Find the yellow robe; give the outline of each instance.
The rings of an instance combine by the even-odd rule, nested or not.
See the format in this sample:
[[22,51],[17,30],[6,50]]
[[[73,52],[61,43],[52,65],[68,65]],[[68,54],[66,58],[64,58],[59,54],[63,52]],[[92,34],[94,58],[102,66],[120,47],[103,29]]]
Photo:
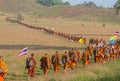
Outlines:
[[6,65],[3,60],[0,62],[0,69],[1,67],[4,71],[4,74],[0,74],[0,81],[3,81],[3,78],[6,73],[7,75],[8,69]]

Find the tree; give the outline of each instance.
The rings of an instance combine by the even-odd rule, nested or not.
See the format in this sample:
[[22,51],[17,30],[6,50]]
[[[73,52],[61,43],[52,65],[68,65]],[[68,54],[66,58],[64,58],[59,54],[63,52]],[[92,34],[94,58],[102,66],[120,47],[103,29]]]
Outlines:
[[116,14],[118,15],[120,8],[120,0],[119,0],[115,3],[114,7],[116,10]]
[[17,17],[17,21],[22,22],[20,21],[24,20],[23,16],[20,14],[18,14]]
[[66,5],[70,5],[70,3],[69,2],[65,2],[62,4]]
[[90,1],[88,2],[85,1],[86,2],[84,2],[81,4],[79,5],[84,6],[96,7],[96,4],[95,3]]
[[42,4],[44,6],[50,6],[59,5],[63,5],[61,4],[66,5],[70,3],[68,2],[63,3],[62,0],[37,0],[37,3]]

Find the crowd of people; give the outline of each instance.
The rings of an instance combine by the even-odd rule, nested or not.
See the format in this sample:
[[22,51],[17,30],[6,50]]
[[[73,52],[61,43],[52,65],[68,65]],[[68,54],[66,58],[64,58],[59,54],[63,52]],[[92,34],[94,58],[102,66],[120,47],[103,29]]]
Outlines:
[[[97,42],[92,42],[90,41],[88,46],[86,47],[82,53],[78,50],[73,48],[71,50],[67,51],[66,50],[62,56],[61,55],[57,50],[51,57],[46,53],[43,55],[45,56],[43,56],[39,59],[40,67],[43,71],[44,75],[47,75],[49,71],[49,69],[53,67],[55,75],[57,73],[58,73],[61,67],[60,68],[61,64],[63,67],[62,67],[65,74],[67,72],[68,68],[71,68],[71,70],[74,70],[79,63],[79,61],[82,61],[83,65],[83,67],[87,67],[88,64],[90,64],[90,56],[91,57],[93,57],[92,61],[93,59],[95,63],[107,63],[107,62],[116,58],[120,57],[120,40],[117,40],[115,44],[112,44],[106,45],[105,40],[101,39],[102,40],[97,40]],[[31,54],[31,57],[30,57],[26,60],[31,59],[32,59],[34,63],[30,63],[30,67],[28,69],[28,77],[32,77],[34,76],[34,72],[35,66],[38,66],[38,64],[35,59],[34,57],[33,59],[34,54]]]
[[50,29],[46,27],[39,27],[30,25],[16,20],[12,19],[8,17],[6,17],[6,21],[8,21],[12,22],[13,21],[19,24],[24,26],[25,27],[37,30],[40,30],[49,34],[54,34],[52,35],[58,36],[64,38],[68,40],[76,41],[77,43],[80,39],[84,40],[83,43],[86,43],[86,38],[81,36],[78,36],[66,33],[59,32],[54,30],[54,28]]
[[[113,44],[108,44],[104,41],[106,40],[100,39],[102,40],[94,39],[90,39],[89,42],[88,46],[86,47],[82,53],[79,50],[75,49],[74,48],[68,51],[64,51],[66,52],[62,55],[62,58],[59,52],[57,51],[50,57],[47,53],[43,54],[45,55],[43,56],[39,59],[40,67],[43,71],[44,75],[47,75],[49,71],[49,70],[53,65],[55,75],[57,73],[58,73],[61,67],[60,67],[63,63],[63,71],[66,73],[69,67],[70,68],[72,69],[70,70],[74,70],[78,64],[80,60],[81,62],[82,60],[83,66],[83,67],[87,67],[88,64],[90,64],[90,57],[91,57],[95,58],[93,59],[95,63],[105,63],[116,58],[119,58],[120,56],[120,40],[115,40],[117,41]],[[20,22],[18,22],[18,23],[30,28],[39,29],[52,34],[56,34],[67,39],[74,40],[72,41],[77,41],[81,38],[80,37],[76,36],[71,36],[73,35],[57,32],[41,27],[37,27],[31,26],[27,24]],[[28,70],[28,81],[30,77],[34,77],[35,76],[35,72],[34,71],[36,66],[38,66],[38,63],[35,58],[33,53],[32,52],[31,57],[26,58],[26,67]],[[8,72],[7,66],[6,65],[4,61],[2,56],[0,56],[0,81],[3,81],[4,76],[5,77]],[[10,20],[8,19],[8,21],[12,21]]]
[[[54,71],[54,72],[56,75],[59,71],[61,67],[62,64],[63,68],[62,66],[64,73],[66,73],[69,67],[72,70],[74,70],[79,63],[79,61],[82,61],[83,65],[83,67],[87,67],[88,65],[89,63],[90,65],[90,57],[93,57],[92,61],[93,59],[95,63],[105,63],[116,58],[119,58],[120,56],[120,40],[116,40],[115,44],[109,44],[107,45],[105,41],[106,40],[101,39],[101,40],[94,41],[96,40],[95,38],[93,43],[90,38],[89,44],[84,50],[82,53],[78,50],[73,48],[71,50],[67,51],[66,50],[62,56],[61,55],[57,50],[51,57],[46,53],[45,52],[44,56],[42,56],[39,60],[39,62],[36,61],[36,58],[35,58],[33,53],[32,53],[30,58],[29,56],[26,60],[26,67],[28,70],[28,81],[30,77],[34,77],[35,76],[35,72],[34,72],[36,65],[37,67],[39,63],[40,64],[39,66],[43,71],[44,75],[47,75],[49,71],[49,69],[53,67]],[[0,81],[3,81],[4,76],[5,77],[8,72],[8,70],[2,56],[0,56]]]

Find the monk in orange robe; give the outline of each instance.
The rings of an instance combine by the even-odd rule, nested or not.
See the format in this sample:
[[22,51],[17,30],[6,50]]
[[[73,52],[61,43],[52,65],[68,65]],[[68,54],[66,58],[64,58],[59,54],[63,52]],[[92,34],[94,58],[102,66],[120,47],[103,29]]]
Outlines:
[[82,58],[83,62],[83,66],[85,66],[86,67],[90,62],[89,58],[90,54],[88,48],[86,48],[83,53]]
[[54,69],[54,72],[57,73],[59,71],[60,67],[60,66],[62,63],[60,57],[60,53],[59,55],[58,51],[56,51],[55,55],[51,56],[53,57],[51,58]]
[[30,59],[29,58],[30,61],[28,71],[28,79],[29,81],[29,77],[34,77],[35,75],[34,70],[37,65],[36,59],[34,58],[34,54],[32,52]]
[[51,65],[50,60],[50,59],[48,55],[47,54],[46,52],[45,55],[40,59],[41,65],[41,69],[43,69],[44,75],[48,74],[48,70],[50,67],[50,63]]
[[104,52],[103,48],[104,49],[103,47],[99,47],[96,52],[98,56],[99,57],[95,57],[97,58],[96,61],[99,62],[103,62],[104,63],[105,62],[105,58],[103,57],[105,57]]
[[70,67],[73,71],[77,63],[77,60],[75,52],[73,48],[71,48],[73,49],[69,51],[70,63]]
[[67,71],[68,65],[70,61],[70,60],[69,56],[67,52],[65,52],[65,53],[62,57],[62,63],[65,65],[63,67],[65,73]]
[[2,56],[0,56],[0,81],[4,81],[4,78],[5,76],[8,72],[8,70],[6,65],[4,61]]

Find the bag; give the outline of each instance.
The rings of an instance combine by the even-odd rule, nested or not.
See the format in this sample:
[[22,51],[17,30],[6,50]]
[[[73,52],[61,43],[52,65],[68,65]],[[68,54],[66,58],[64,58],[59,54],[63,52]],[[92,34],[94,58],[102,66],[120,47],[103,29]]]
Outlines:
[[45,58],[44,56],[41,60],[41,64],[40,65],[41,69],[45,68],[48,64],[46,56]]
[[30,58],[27,58],[26,61],[26,67],[25,68],[29,69],[30,68],[29,64],[30,62]]
[[65,57],[63,58],[62,59],[62,60],[63,65],[66,61]]
[[56,57],[53,55],[51,59],[52,63],[53,65],[56,60]]
[[63,65],[64,63],[68,62],[68,57],[66,56],[65,55],[62,59],[62,61]]
[[58,65],[62,65],[62,62],[59,58],[58,63]]
[[76,57],[74,57],[74,62],[77,62],[78,61]]
[[26,68],[29,69],[30,67],[35,65],[34,60],[29,58],[27,58],[26,61]]
[[34,66],[35,64],[33,59],[31,59],[29,63],[29,66]]
[[0,74],[3,74],[4,72],[3,68],[0,68]]

